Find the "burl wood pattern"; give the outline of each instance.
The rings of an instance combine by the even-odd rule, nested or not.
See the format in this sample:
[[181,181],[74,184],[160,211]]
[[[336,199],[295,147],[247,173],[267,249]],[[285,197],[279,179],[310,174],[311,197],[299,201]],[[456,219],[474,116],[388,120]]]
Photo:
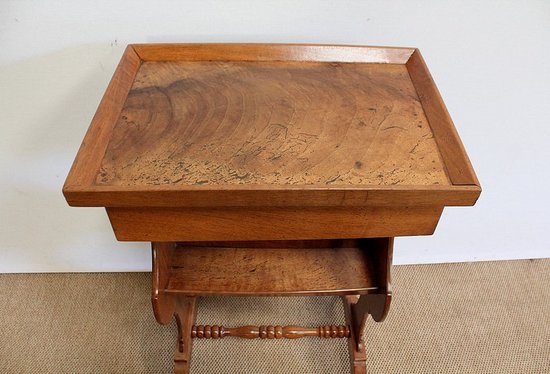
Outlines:
[[221,185],[248,184],[271,185],[450,185],[429,125],[405,65],[309,62],[183,61],[147,61],[142,63],[115,127],[95,183],[99,185],[122,186],[164,185]]
[[330,325],[320,326],[316,328],[310,328],[298,326],[263,325],[261,326],[244,326],[233,328],[215,325],[193,325],[191,332],[191,338],[197,338],[216,339],[230,336],[251,339],[259,338],[262,339],[282,339],[280,338],[294,339],[311,336],[325,338],[346,338],[350,336],[350,328],[346,325]]

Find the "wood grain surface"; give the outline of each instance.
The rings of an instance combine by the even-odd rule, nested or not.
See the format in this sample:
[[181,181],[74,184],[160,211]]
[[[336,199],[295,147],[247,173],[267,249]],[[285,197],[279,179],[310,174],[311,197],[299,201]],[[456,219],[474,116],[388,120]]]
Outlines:
[[116,185],[131,186],[175,184],[188,185],[267,184],[280,185],[420,185],[449,184],[431,130],[406,69],[404,65],[318,63],[291,62],[146,62],[142,64],[111,137],[96,183],[102,185]]
[[117,239],[123,241],[206,241],[295,240],[345,238],[370,238],[396,236],[431,235],[434,231],[443,210],[443,206],[384,207],[371,206],[365,207],[235,207],[213,208],[106,208],[109,218]]
[[140,207],[318,206],[441,206],[474,205],[481,189],[452,121],[418,50],[411,48],[324,45],[242,44],[138,44],[128,46],[92,122],[63,188],[68,203],[73,206]]
[[213,247],[187,245],[178,247],[172,258],[170,279],[165,291],[190,295],[282,295],[331,294],[340,295],[354,293],[362,294],[376,291],[380,285],[376,284],[368,249],[354,246],[354,241],[337,241],[335,246],[324,245],[325,241],[312,241],[310,247],[286,242],[278,246],[272,246],[278,242],[267,243],[269,247],[260,247],[261,243],[252,243],[246,247]]

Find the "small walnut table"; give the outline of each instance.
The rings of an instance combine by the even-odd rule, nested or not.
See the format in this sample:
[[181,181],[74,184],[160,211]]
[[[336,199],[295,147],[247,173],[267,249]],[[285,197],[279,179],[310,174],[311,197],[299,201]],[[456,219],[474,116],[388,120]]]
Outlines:
[[[302,45],[209,44],[146,44],[128,46],[95,115],[64,186],[64,195],[71,206],[105,206],[117,240],[152,242],[153,265],[152,307],[158,323],[167,324],[175,317],[179,333],[175,354],[175,372],[188,373],[191,354],[191,338],[297,338],[308,336],[348,338],[353,373],[366,373],[363,334],[368,315],[381,322],[388,312],[391,298],[390,275],[394,236],[432,235],[445,206],[473,205],[482,191],[445,106],[417,48]],[[194,326],[197,297],[212,295],[253,296],[264,295],[342,295],[348,324],[341,326]]]

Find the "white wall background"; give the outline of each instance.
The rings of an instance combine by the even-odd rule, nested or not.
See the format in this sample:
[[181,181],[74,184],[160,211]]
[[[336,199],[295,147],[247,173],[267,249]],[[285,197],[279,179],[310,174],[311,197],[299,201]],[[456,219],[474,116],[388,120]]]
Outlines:
[[0,5],[0,272],[85,271],[125,271],[150,269],[149,246],[144,243],[116,243],[104,210],[97,208],[69,208],[63,199],[61,187],[84,134],[126,44],[137,42],[288,42],[415,46],[420,48],[441,91],[481,181],[484,190],[475,208],[446,208],[434,237],[404,238],[396,240],[395,264],[549,257],[550,203],[550,1],[542,1],[291,1],[60,1],[42,2],[1,0]]

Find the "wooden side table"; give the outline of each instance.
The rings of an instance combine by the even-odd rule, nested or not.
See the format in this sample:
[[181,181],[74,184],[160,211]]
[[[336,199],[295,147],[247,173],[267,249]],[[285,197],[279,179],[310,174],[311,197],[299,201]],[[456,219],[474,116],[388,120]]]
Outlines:
[[[391,299],[390,280],[393,236],[432,235],[445,206],[473,205],[482,191],[455,129],[418,49],[408,48],[303,45],[206,44],[146,44],[128,46],[92,122],[62,190],[70,206],[105,206],[118,241],[151,241],[153,257],[153,310],[158,323],[168,324],[174,315],[179,333],[175,356],[175,373],[188,373],[193,338],[223,338],[228,336],[269,339],[306,337],[348,338],[353,373],[365,373],[364,329],[368,315],[381,322],[388,312]],[[213,295],[342,295],[347,321],[344,326],[194,326],[198,297]]]

